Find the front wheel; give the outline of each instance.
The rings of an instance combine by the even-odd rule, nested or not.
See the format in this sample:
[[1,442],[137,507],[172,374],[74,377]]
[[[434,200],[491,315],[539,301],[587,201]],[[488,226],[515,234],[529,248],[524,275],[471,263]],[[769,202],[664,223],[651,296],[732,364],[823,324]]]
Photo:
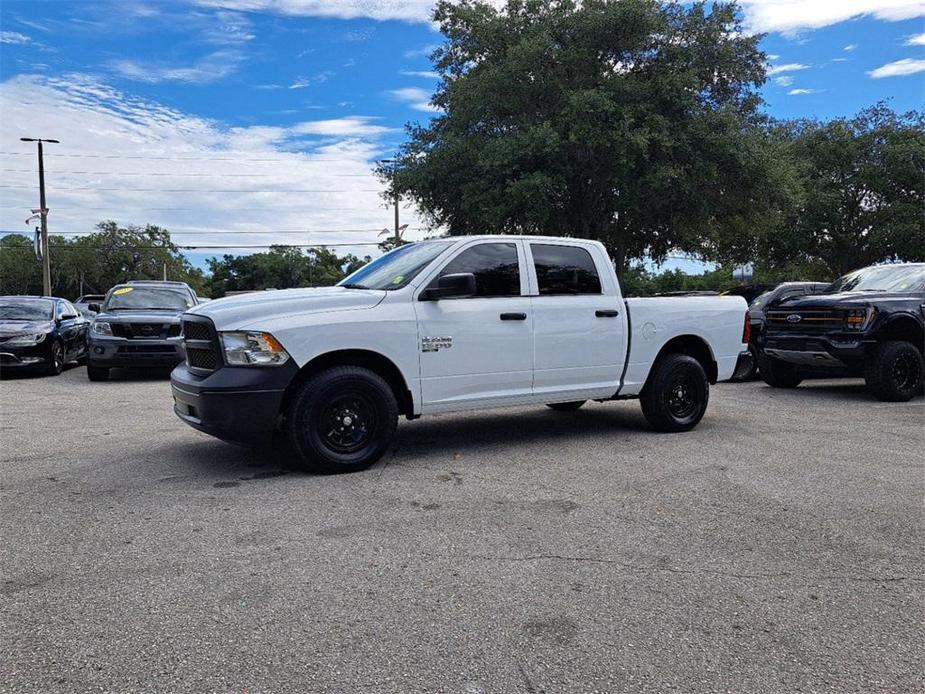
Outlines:
[[96,366],[88,363],[86,368],[89,381],[108,381],[109,379],[110,372],[109,368]]
[[63,344],[57,340],[52,344],[51,349],[50,360],[44,369],[47,375],[59,375],[63,370],[65,361]]
[[707,408],[709,397],[709,381],[703,368],[697,360],[689,356],[680,354],[669,354],[657,362],[643,391],[640,398],[643,413],[650,425],[658,431],[669,432],[687,431],[695,427],[702,418]]
[[775,358],[762,354],[759,359],[759,371],[761,376],[765,383],[773,387],[780,388],[795,388],[803,381],[802,376],[798,373],[793,365]]
[[865,379],[868,389],[881,401],[904,402],[909,400],[918,393],[922,386],[923,360],[922,355],[913,344],[903,341],[890,341],[879,344],[869,357],[865,365]]
[[327,369],[307,379],[298,390],[287,413],[286,424],[288,437],[292,446],[308,470],[321,473],[337,473],[361,470],[371,466],[385,453],[393,440],[397,425],[398,405],[392,389],[378,374],[366,368],[349,366]]

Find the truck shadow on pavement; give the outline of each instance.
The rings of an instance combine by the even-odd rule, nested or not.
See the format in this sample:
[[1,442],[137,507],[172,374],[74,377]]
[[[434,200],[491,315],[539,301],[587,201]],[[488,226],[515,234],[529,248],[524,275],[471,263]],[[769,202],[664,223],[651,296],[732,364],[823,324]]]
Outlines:
[[[449,453],[463,456],[488,449],[513,449],[528,444],[534,447],[553,442],[569,445],[586,440],[600,439],[600,445],[612,445],[614,437],[641,434],[657,436],[648,426],[635,403],[609,403],[591,406],[575,412],[564,413],[541,409],[526,412],[498,410],[466,414],[433,415],[411,423],[402,420],[393,446],[372,469],[386,467],[389,462]],[[273,478],[291,474],[307,475],[292,451],[281,440],[265,448],[249,448],[212,439],[171,444],[162,451],[165,455],[186,465],[198,476],[214,477],[216,488],[235,487],[244,482]],[[705,419],[699,426],[708,429],[711,424]],[[182,473],[165,479],[184,477]]]

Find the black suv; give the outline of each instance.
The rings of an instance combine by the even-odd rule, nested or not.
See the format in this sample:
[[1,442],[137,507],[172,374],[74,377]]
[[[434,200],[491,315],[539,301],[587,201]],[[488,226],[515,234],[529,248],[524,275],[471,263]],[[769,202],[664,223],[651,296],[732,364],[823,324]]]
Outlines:
[[107,381],[111,367],[173,367],[184,359],[181,332],[180,316],[199,302],[192,289],[186,283],[161,281],[132,281],[114,287],[107,292],[103,305],[90,304],[89,308],[98,312],[91,326],[87,370],[88,378],[93,381]]
[[824,294],[798,297],[766,309],[765,328],[761,336],[760,372],[764,380],[773,387],[794,388],[801,382],[807,366],[818,372],[820,367],[833,367],[864,378],[870,391],[879,399],[889,401],[908,401],[923,388],[923,350],[925,346],[925,263],[872,266],[847,274],[829,286]]

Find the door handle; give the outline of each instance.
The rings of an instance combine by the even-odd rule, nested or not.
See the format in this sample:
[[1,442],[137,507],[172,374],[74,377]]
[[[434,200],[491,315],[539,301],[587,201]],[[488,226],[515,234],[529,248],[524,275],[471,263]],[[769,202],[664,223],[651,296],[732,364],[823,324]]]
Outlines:
[[613,309],[607,310],[595,310],[595,317],[617,317],[619,314],[619,310]]
[[526,320],[526,313],[512,312],[507,313],[500,313],[500,319],[504,321],[517,320]]

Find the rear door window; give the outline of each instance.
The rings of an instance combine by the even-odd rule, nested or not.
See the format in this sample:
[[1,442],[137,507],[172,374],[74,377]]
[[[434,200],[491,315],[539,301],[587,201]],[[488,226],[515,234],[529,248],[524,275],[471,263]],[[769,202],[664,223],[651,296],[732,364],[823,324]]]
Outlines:
[[583,247],[547,244],[530,244],[535,268],[540,295],[559,295],[602,294],[599,275],[591,254]]

